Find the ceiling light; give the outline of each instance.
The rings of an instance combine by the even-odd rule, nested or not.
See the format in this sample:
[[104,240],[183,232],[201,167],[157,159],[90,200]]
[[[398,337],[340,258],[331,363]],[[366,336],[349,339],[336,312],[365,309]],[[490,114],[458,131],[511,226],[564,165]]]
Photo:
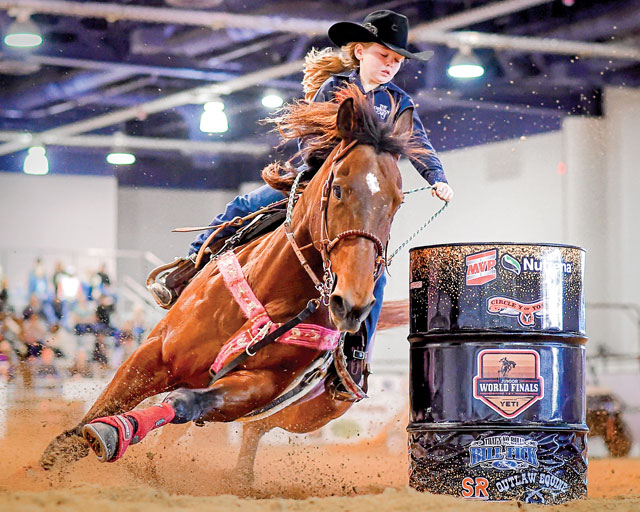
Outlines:
[[269,93],[262,98],[261,102],[264,107],[272,109],[280,107],[284,102],[283,98],[279,95],[275,93]]
[[4,41],[7,46],[18,48],[30,48],[38,46],[43,42],[42,36],[36,24],[27,17],[24,19],[18,19],[10,25],[4,38]]
[[115,151],[108,154],[106,158],[107,162],[113,165],[130,165],[136,163],[136,158],[134,154],[128,152],[122,151]]
[[471,49],[466,47],[459,50],[457,54],[452,59],[447,71],[448,75],[454,78],[476,78],[482,76],[485,71],[481,62]]
[[29,148],[27,157],[25,159],[23,169],[24,173],[34,175],[46,175],[49,171],[49,165],[45,148],[41,146],[37,146]]
[[228,131],[228,122],[227,117],[224,111],[224,104],[220,101],[211,101],[204,104],[204,111],[201,117],[200,126],[200,131],[208,133],[222,133]]
[[106,156],[106,160],[109,164],[116,165],[133,165],[136,161],[136,157],[126,147],[126,135],[120,131],[116,131],[113,136],[114,142],[110,153]]

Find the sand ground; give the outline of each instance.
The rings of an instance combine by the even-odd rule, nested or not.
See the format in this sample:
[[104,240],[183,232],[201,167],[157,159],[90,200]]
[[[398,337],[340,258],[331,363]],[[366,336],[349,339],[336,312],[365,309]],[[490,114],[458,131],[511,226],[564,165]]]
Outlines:
[[[461,510],[532,509],[537,506],[514,503],[493,504],[463,501],[455,498],[418,493],[408,487],[407,451],[377,440],[339,445],[306,444],[268,445],[261,447],[256,466],[256,481],[251,487],[233,472],[238,443],[229,442],[229,427],[225,425],[210,425],[203,428],[171,425],[153,433],[141,443],[132,447],[120,462],[103,465],[90,456],[60,472],[43,472],[36,462],[49,441],[64,429],[74,425],[82,415],[82,404],[54,398],[40,398],[27,396],[6,411],[6,432],[0,441],[0,511],[60,510],[77,511],[137,511],[167,509],[178,511],[213,510],[347,510],[351,511],[388,510]],[[640,511],[640,459],[596,459],[589,462],[589,498],[561,506],[544,508],[578,511],[614,510],[621,512]],[[403,435],[404,426],[400,420],[393,428]]]

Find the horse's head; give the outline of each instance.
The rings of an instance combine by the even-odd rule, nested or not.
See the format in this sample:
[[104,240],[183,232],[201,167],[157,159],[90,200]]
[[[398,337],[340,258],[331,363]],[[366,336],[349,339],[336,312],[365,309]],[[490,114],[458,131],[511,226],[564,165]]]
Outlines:
[[355,108],[353,98],[348,98],[340,105],[337,116],[337,129],[342,142],[329,158],[325,165],[330,167],[324,187],[324,197],[320,231],[325,242],[325,259],[330,260],[330,271],[335,274],[335,286],[330,296],[329,305],[331,319],[338,329],[343,331],[356,332],[375,304],[373,292],[375,280],[384,269],[384,254],[389,237],[392,221],[403,199],[401,177],[397,163],[400,151],[412,133],[412,109],[405,110],[394,125],[386,125],[379,121],[376,115],[365,117]]

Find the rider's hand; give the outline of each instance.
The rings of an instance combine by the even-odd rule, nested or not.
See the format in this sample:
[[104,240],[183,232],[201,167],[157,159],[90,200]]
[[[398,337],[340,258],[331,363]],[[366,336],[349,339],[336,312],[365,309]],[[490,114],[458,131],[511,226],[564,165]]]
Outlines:
[[434,189],[432,189],[432,196],[436,196],[440,199],[444,201],[449,201],[453,198],[454,194],[453,189],[446,183],[442,182],[438,182],[434,184]]

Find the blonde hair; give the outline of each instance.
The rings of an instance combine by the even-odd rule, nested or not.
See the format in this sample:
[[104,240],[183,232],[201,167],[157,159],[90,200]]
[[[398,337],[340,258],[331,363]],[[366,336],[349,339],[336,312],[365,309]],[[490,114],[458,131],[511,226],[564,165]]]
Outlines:
[[357,69],[359,65],[359,61],[355,55],[355,48],[358,43],[366,48],[374,44],[373,42],[365,43],[351,42],[341,47],[340,51],[329,47],[320,50],[313,48],[307,53],[303,70],[304,74],[302,82],[304,95],[306,101],[311,101],[323,83],[333,74],[339,73],[349,70]]
[[[324,102],[308,102],[304,100],[299,100],[280,109],[276,116],[264,121],[275,125],[275,130],[279,132],[283,144],[291,140],[302,139],[304,143],[301,150],[288,162],[274,162],[262,170],[263,180],[273,188],[285,191],[289,190],[298,172],[291,162],[299,155],[309,167],[304,179],[310,179],[320,168],[330,153],[340,141],[342,136],[337,126],[337,115],[340,105],[338,101]],[[412,159],[417,160],[430,152],[410,133],[394,134],[394,128],[398,105],[391,101],[391,114],[383,122],[377,114],[373,102],[364,95],[357,85],[348,83],[336,92],[336,97],[341,97],[343,101],[351,97],[355,116],[355,126],[349,136],[355,140],[375,148],[376,153],[385,152],[397,155],[404,155]]]

